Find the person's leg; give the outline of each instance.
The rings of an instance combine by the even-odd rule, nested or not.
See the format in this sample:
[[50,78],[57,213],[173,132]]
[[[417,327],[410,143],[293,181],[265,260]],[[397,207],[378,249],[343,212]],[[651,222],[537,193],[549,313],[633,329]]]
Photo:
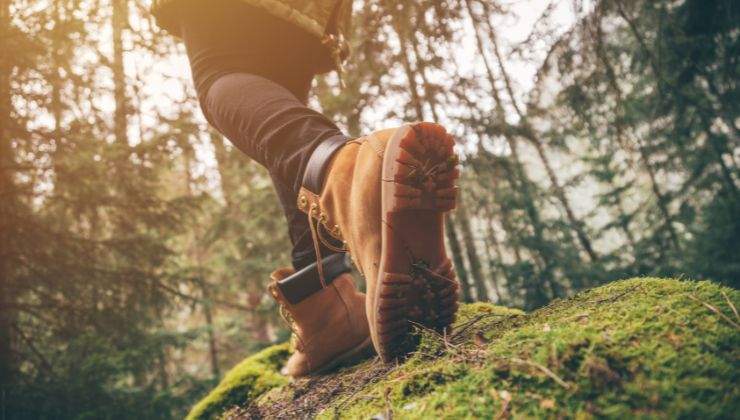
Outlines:
[[324,162],[335,148],[345,144],[347,139],[331,121],[306,106],[313,75],[330,56],[321,41],[289,22],[239,0],[190,1],[181,11],[181,26],[201,107],[209,123],[229,139],[237,148],[268,169],[286,216],[293,248],[292,257],[294,268],[279,268],[273,272],[268,290],[290,322],[298,344],[286,365],[286,372],[293,377],[303,376],[351,359],[372,347],[365,307],[365,295],[356,290],[347,254],[314,247],[314,242],[320,242],[318,230],[312,230],[309,216],[299,211],[297,196],[307,168],[311,179],[320,182],[324,175]]
[[[313,151],[319,144],[328,138],[343,134],[334,124],[321,114],[307,107],[287,88],[264,77],[243,73],[233,73],[221,77],[214,82],[205,96],[204,106],[211,123],[240,150],[268,169],[273,180],[289,224],[289,232],[294,246],[292,256],[294,268],[299,269],[315,261],[315,251],[306,215],[296,208],[297,196],[307,162]],[[300,83],[287,83],[296,93],[301,94]],[[332,251],[322,247],[322,256],[330,255]]]
[[268,169],[287,217],[291,240],[294,246],[293,261],[296,269],[316,261],[307,219],[296,210],[296,198],[303,167],[316,143],[339,132],[336,126],[319,114],[307,108],[306,104],[313,77],[328,56],[320,41],[288,21],[272,15],[260,8],[239,0],[210,0],[206,6],[203,1],[182,1],[178,16],[182,35],[186,45],[195,87],[204,113],[209,122],[230,140],[241,150]]

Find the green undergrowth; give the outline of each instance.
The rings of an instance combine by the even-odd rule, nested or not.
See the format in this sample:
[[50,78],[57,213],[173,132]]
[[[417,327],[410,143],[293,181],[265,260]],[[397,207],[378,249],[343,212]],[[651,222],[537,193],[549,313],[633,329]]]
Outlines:
[[373,359],[328,375],[289,382],[277,373],[288,352],[285,345],[268,348],[237,365],[216,389],[193,409],[190,418],[236,417],[405,418],[411,419],[434,418],[555,417],[733,418],[740,409],[740,336],[735,308],[740,306],[740,292],[713,283],[644,278],[615,282],[551,304],[529,314],[481,303],[462,306],[453,333],[445,337],[423,330],[419,350],[401,365],[387,366]]
[[193,407],[186,419],[203,419],[218,418],[228,408],[254,399],[273,388],[288,384],[288,379],[279,373],[281,367],[288,356],[288,344],[279,344],[265,349],[258,353],[242,361],[228,372],[217,387]]

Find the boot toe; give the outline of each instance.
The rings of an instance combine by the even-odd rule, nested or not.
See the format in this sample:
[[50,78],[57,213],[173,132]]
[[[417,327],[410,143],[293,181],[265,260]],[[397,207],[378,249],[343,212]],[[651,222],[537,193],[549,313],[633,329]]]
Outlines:
[[290,357],[285,366],[284,371],[288,376],[295,378],[303,377],[308,375],[311,371],[310,365],[306,356],[303,353],[297,352]]

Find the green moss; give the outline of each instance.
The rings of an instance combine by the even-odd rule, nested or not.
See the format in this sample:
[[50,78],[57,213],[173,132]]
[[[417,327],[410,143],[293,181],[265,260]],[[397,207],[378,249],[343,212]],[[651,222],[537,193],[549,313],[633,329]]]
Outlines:
[[[442,357],[425,361],[417,355],[382,381],[366,389],[338,411],[333,406],[324,410],[322,416],[328,418],[340,413],[342,418],[365,418],[392,409],[395,418],[490,418],[507,411],[516,417],[600,416],[613,417],[731,417],[739,407],[740,392],[737,387],[740,335],[732,325],[689,296],[710,304],[730,317],[735,317],[721,292],[725,292],[736,307],[740,301],[740,293],[709,282],[686,282],[656,279],[635,279],[613,283],[552,304],[531,314],[494,320],[471,331],[470,340],[457,348],[448,348]],[[478,304],[464,307],[459,325],[463,324],[484,307]]]
[[228,372],[218,386],[192,408],[187,417],[188,420],[218,418],[224,411],[233,406],[247,403],[273,388],[281,386],[288,382],[287,378],[279,374],[280,367],[285,361],[288,355],[288,344],[282,344],[269,347],[242,361]]
[[[740,388],[736,387],[740,374],[740,336],[729,300],[736,307],[740,306],[740,292],[711,283],[641,278],[612,283],[551,304],[530,314],[480,303],[462,306],[454,334],[444,337],[423,331],[419,351],[399,366],[388,368],[349,393],[345,385],[340,393],[333,384],[353,382],[363,373],[377,369],[377,364],[367,362],[324,379],[318,387],[316,382],[299,383],[273,390],[268,398],[261,398],[257,403],[268,418],[271,406],[298,404],[308,395],[313,403],[300,406],[323,418],[368,418],[391,410],[394,418],[489,418],[508,413],[515,417],[629,417],[730,418],[740,409]],[[242,405],[265,391],[263,386],[258,392],[241,389]],[[276,371],[268,368],[263,375],[271,379]],[[725,320],[706,304],[725,315]]]

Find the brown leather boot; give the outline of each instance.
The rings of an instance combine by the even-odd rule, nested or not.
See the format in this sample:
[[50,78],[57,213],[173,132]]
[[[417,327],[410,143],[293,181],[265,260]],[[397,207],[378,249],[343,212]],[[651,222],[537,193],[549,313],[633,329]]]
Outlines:
[[299,377],[328,370],[340,364],[366,354],[366,350],[371,350],[371,343],[365,311],[365,295],[357,291],[350,273],[351,268],[345,254],[335,254],[323,259],[324,283],[319,278],[316,262],[296,273],[290,268],[279,269],[272,273],[269,288],[272,295],[280,305],[281,314],[291,326],[295,339],[295,351],[289,359],[286,366],[287,374],[292,377]]
[[298,200],[298,207],[309,215],[315,244],[322,243],[329,247],[340,246],[349,251],[356,265],[367,281],[367,316],[375,349],[384,361],[390,361],[414,349],[417,343],[409,333],[414,323],[441,331],[449,327],[457,309],[458,285],[444,247],[444,213],[455,208],[457,187],[453,184],[458,177],[457,158],[453,151],[454,141],[439,124],[427,123],[413,123],[398,128],[384,130],[347,142],[340,137],[332,138],[319,145],[310,158]]

